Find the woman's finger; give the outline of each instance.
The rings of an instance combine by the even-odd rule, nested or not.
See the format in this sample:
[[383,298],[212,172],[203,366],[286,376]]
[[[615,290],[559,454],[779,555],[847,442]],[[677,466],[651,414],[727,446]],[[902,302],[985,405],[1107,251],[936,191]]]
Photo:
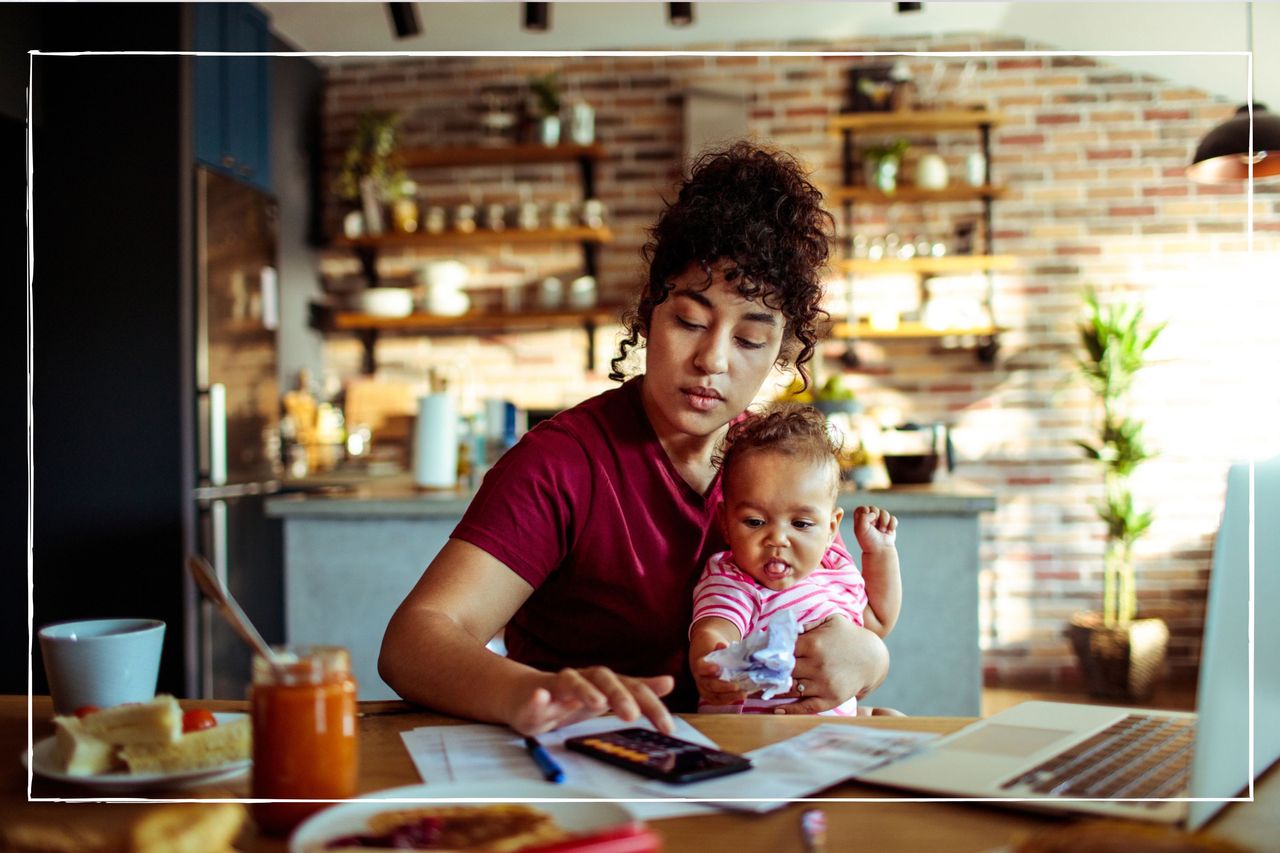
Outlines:
[[617,716],[625,722],[634,721],[640,714],[640,708],[628,687],[616,673],[606,667],[593,667],[587,671],[592,682],[605,696],[609,705]]
[[673,734],[675,730],[674,723],[669,712],[659,697],[645,680],[636,679],[632,684],[633,696],[641,712],[648,719],[662,732],[668,734]]
[[793,703],[774,707],[774,713],[780,715],[817,714],[835,707],[835,703],[828,698],[816,696],[810,696]]
[[606,695],[579,670],[567,668],[560,671],[557,676],[557,685],[560,689],[556,691],[555,698],[562,702],[572,699],[579,701],[585,708],[593,710],[598,713],[607,709],[609,703]]

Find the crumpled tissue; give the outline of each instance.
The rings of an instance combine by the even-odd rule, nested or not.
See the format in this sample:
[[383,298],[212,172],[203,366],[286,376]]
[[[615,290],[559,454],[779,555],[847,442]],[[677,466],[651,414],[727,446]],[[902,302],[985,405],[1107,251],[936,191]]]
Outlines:
[[773,618],[765,632],[754,631],[746,638],[707,655],[707,660],[720,666],[722,680],[733,683],[749,695],[762,690],[762,698],[769,699],[790,689],[795,660],[794,650],[799,631],[799,625],[795,615],[789,611],[782,611]]

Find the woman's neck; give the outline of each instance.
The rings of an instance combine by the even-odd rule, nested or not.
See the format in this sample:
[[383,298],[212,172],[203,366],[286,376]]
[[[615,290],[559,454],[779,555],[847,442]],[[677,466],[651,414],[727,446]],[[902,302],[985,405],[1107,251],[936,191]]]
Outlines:
[[705,495],[714,480],[716,470],[712,463],[715,448],[728,430],[727,424],[709,435],[700,435],[684,432],[662,418],[660,411],[646,400],[642,392],[641,396],[643,408],[663,451],[686,483],[700,495]]

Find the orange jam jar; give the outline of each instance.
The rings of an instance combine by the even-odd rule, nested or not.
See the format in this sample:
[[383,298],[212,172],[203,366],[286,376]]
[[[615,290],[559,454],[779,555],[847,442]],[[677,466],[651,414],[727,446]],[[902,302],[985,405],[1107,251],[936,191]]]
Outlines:
[[357,684],[350,671],[350,657],[346,648],[327,646],[286,646],[276,648],[284,663],[274,667],[261,656],[254,656],[249,696],[253,730],[252,798],[285,801],[253,804],[253,814],[260,830],[268,834],[284,834],[312,813],[327,807],[328,803],[286,802],[292,800],[328,800],[353,798],[357,791],[358,754],[357,747]]

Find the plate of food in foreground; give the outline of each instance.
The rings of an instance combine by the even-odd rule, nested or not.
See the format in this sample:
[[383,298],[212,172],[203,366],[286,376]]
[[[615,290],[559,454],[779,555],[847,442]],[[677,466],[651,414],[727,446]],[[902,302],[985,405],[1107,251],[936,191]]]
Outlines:
[[[290,838],[289,853],[338,853],[383,848],[418,850],[482,851],[489,853],[593,851],[616,853],[642,853],[661,849],[660,838],[637,821],[625,804],[595,800],[592,792],[549,783],[513,780],[509,783],[470,783],[418,785],[382,790],[319,812],[300,825]],[[390,802],[416,799],[447,801],[430,803]],[[523,802],[496,802],[492,800],[519,800]]]
[[75,715],[54,716],[55,735],[35,742],[28,762],[34,774],[43,778],[122,795],[157,789],[177,789],[229,779],[246,773],[251,765],[251,724],[247,713],[215,713],[203,710],[182,711],[173,696],[161,695],[150,701],[99,709],[79,709]]

